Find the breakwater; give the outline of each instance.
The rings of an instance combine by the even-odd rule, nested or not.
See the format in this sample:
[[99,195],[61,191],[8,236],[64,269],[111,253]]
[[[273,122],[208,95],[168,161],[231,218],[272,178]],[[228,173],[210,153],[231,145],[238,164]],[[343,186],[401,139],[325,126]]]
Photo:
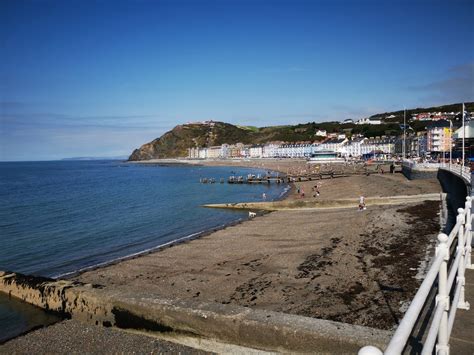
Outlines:
[[16,273],[0,272],[0,291],[35,305],[85,322],[99,325],[153,332],[172,332],[189,336],[202,337],[244,346],[276,351],[323,352],[333,351],[354,353],[363,345],[368,343],[384,346],[389,338],[391,332],[359,326],[268,311],[251,309],[232,305],[224,305],[216,303],[159,299],[153,294],[149,294],[138,291],[128,292],[108,290],[95,285],[63,280],[57,281],[51,279],[28,276]]

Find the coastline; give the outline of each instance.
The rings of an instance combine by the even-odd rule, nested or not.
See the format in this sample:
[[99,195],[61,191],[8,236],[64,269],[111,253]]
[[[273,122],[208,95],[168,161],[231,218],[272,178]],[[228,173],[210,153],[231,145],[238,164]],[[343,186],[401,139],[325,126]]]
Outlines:
[[[114,289],[129,287],[146,290],[166,299],[189,299],[237,305],[376,327],[382,329],[392,329],[403,309],[402,305],[410,299],[419,282],[415,277],[422,267],[430,242],[440,230],[437,215],[440,204],[436,201],[403,203],[387,206],[374,206],[361,213],[355,208],[358,195],[362,192],[368,196],[392,196],[404,191],[409,195],[440,191],[438,181],[409,182],[400,174],[386,175],[358,176],[324,181],[322,194],[328,193],[335,197],[343,195],[354,200],[354,209],[313,212],[301,210],[272,212],[250,220],[244,220],[216,231],[210,231],[198,237],[110,265],[83,272],[70,279]],[[398,282],[409,284],[409,287],[387,286],[395,296],[384,295],[387,291],[375,291],[373,284],[381,272],[387,282],[399,272],[390,266],[394,261],[389,254],[386,265],[378,256],[392,252],[401,247],[409,256],[410,270]],[[416,240],[415,251],[407,250],[397,241],[405,235],[413,237],[421,227],[413,222],[421,209],[429,211],[424,217],[431,221],[431,233]],[[337,281],[343,288],[332,282],[326,274],[339,274],[347,269],[359,269],[355,274],[351,271],[348,279]],[[373,233],[381,235],[377,253],[369,241]],[[293,187],[284,198],[289,201],[301,199]],[[337,265],[342,257],[346,264],[343,269],[331,270],[331,265]],[[312,182],[296,183],[310,192]],[[364,279],[364,273],[373,274],[359,285],[354,279]],[[333,300],[334,308],[327,305],[326,298]],[[385,302],[386,311],[378,311]],[[304,307],[309,298],[313,305]],[[277,262],[278,257],[290,263]],[[389,302],[383,300],[387,298],[394,298]],[[275,170],[275,166],[265,168]]]
[[[251,218],[248,217],[244,217],[220,225],[189,234],[179,238],[153,247],[148,249],[97,264],[89,266],[76,270],[51,276],[54,279],[72,279],[86,272],[92,271],[118,264],[125,261],[134,259],[151,254],[159,252],[163,250],[183,243],[187,243],[199,238],[204,237],[221,230],[238,225],[247,221]],[[164,160],[163,164],[155,161],[150,161],[142,162],[145,164],[158,165],[206,166],[228,166],[226,165],[187,164],[186,162],[171,160]],[[291,183],[285,183],[287,186],[278,197],[272,200],[273,202],[282,201],[288,198],[293,188]],[[244,168],[252,168],[274,172],[274,170],[253,166],[237,165],[233,166]],[[270,213],[270,211],[260,211],[256,216],[260,216],[266,213]],[[143,163],[141,162],[129,162],[132,163]],[[204,206],[199,207],[203,208]]]
[[[150,250],[76,272],[67,276],[69,280],[89,283],[112,291],[143,290],[161,299],[187,300],[220,303],[336,321],[388,330],[394,327],[419,284],[426,256],[433,253],[432,242],[440,228],[436,216],[438,207],[437,202],[429,201],[387,206],[369,206],[367,211],[359,212],[356,208],[357,196],[362,193],[369,197],[393,196],[405,192],[408,196],[431,193],[441,190],[437,181],[409,182],[401,174],[368,175],[321,181],[321,196],[354,199],[354,208],[314,211],[303,210],[266,212],[253,219],[242,219],[217,228],[193,234]],[[315,181],[293,183],[281,200],[298,203],[302,198],[296,193],[296,186],[304,188],[308,193],[305,199],[314,200],[310,192]],[[422,217],[430,221],[431,232],[417,239],[415,244],[410,244],[410,238],[426,228],[417,225],[417,216],[423,209],[429,212]],[[408,255],[403,265],[397,265],[393,252]],[[275,171],[275,166],[251,167]],[[242,161],[232,166],[249,167]],[[307,162],[298,162],[297,168],[301,169]],[[406,271],[398,276],[400,266]],[[399,242],[406,235],[409,239]],[[373,241],[375,235],[379,240]]]

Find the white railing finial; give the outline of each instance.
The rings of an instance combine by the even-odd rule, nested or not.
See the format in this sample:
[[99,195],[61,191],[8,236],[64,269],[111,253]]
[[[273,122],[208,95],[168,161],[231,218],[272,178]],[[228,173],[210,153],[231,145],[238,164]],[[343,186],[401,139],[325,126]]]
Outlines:
[[358,355],[383,355],[383,352],[379,349],[377,347],[371,346],[365,346],[358,351]]

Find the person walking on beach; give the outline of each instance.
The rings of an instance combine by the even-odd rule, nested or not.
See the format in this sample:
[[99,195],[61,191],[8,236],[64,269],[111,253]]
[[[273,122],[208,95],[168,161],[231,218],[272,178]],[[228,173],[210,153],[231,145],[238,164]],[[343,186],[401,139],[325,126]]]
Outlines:
[[363,195],[361,195],[359,199],[359,211],[364,210],[366,210],[365,201],[365,199]]
[[319,196],[320,194],[319,186],[317,185],[315,185],[315,188],[316,196]]

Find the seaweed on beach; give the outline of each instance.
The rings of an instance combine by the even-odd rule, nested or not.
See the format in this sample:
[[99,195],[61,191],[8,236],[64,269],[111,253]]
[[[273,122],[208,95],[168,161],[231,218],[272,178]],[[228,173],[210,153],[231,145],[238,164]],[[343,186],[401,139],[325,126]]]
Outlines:
[[340,240],[339,238],[332,238],[331,241],[332,244],[328,247],[322,248],[320,253],[313,254],[306,257],[306,259],[296,268],[299,272],[296,276],[297,279],[304,278],[309,278],[313,279],[319,276],[326,266],[332,265],[333,261],[331,257],[332,252],[335,250]]

